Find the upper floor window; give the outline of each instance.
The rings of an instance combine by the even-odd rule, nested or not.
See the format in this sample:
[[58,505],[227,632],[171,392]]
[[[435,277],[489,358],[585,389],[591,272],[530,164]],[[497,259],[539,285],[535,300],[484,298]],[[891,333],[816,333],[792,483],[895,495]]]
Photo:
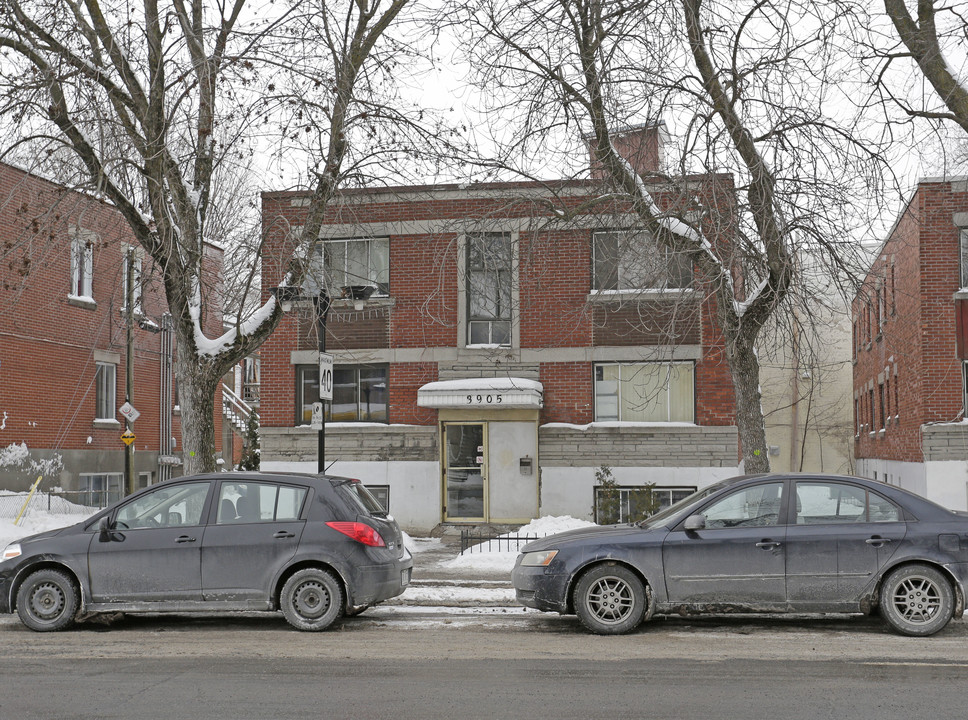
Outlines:
[[[341,293],[347,296],[351,295],[351,288],[373,287],[372,294],[383,296],[389,295],[389,263],[390,259],[389,238],[353,238],[349,239],[327,239],[321,241],[318,248],[317,265],[321,262],[324,282],[331,295],[337,297]],[[314,295],[319,289],[311,287],[313,281],[309,281],[303,290]],[[318,271],[312,274],[318,283],[320,275]]]
[[132,285],[131,292],[133,302],[133,313],[142,314],[142,276],[143,252],[140,248],[128,247],[125,252],[122,268],[122,308],[126,310],[129,291],[128,286],[129,264],[131,268]]
[[97,238],[95,234],[89,231],[77,229],[72,231],[71,244],[71,287],[70,294],[76,297],[93,298],[93,249]]
[[[326,416],[327,421],[346,422],[388,422],[388,365],[335,365],[333,375],[333,400],[331,404],[327,403]],[[309,424],[312,419],[312,404],[319,401],[318,365],[297,366],[296,424]]]
[[690,287],[693,280],[692,262],[685,253],[677,253],[660,246],[648,232],[641,230],[598,232],[593,235],[593,261],[592,284],[594,290],[609,291],[652,289],[677,289]]
[[468,345],[509,345],[511,341],[512,256],[511,237],[509,233],[479,233],[467,235],[467,263],[466,278]]
[[115,398],[116,394],[116,364],[104,362],[97,362],[95,382],[96,392],[96,409],[95,420],[116,420]]
[[675,363],[600,364],[595,366],[595,421],[678,422],[694,422],[695,415],[694,388],[694,363]]
[[968,287],[968,230],[962,229],[959,236],[960,244],[960,283],[961,287]]

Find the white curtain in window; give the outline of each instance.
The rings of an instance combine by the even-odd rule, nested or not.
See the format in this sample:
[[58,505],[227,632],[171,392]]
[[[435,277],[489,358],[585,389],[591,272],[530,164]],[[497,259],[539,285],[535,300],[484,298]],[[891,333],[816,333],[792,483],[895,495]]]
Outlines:
[[694,365],[690,363],[640,363],[600,365],[596,369],[595,398],[595,419],[599,421],[621,420],[627,422],[694,422]]

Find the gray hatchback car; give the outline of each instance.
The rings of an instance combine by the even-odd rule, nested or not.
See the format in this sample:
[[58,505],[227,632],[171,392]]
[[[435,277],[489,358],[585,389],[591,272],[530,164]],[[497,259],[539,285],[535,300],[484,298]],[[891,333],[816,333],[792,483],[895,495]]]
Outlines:
[[757,612],[870,613],[877,608],[892,628],[905,635],[926,636],[935,633],[964,612],[968,567],[968,513],[951,511],[899,488],[861,477],[774,474],[732,478],[710,486],[638,524],[586,528],[554,535],[525,545],[511,574],[518,601],[529,608],[576,614],[585,628],[600,634],[627,633],[655,614],[736,611]]
[[62,630],[72,625],[79,613],[118,612],[220,612],[245,610],[280,611],[295,629],[321,631],[338,619],[403,593],[410,581],[413,563],[398,525],[362,483],[352,479],[318,475],[255,473],[221,473],[186,477],[147,487],[76,525],[24,538],[6,547],[0,560],[0,613],[17,612],[25,625],[36,631]]

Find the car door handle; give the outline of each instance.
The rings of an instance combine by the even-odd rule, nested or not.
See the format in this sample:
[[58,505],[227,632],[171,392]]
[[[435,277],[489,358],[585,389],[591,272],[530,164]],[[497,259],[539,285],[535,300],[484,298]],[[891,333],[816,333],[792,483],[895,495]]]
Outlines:
[[191,543],[196,542],[196,539],[197,538],[185,535],[181,535],[176,539],[176,543]]
[[772,549],[780,547],[782,543],[775,541],[767,540],[763,540],[763,541],[756,543],[756,547],[763,549]]
[[278,539],[283,539],[290,538],[294,537],[294,533],[286,531],[277,531],[273,536],[273,538]]
[[870,538],[865,541],[866,543],[875,547],[880,547],[883,545],[892,541],[891,538],[884,538],[875,536]]

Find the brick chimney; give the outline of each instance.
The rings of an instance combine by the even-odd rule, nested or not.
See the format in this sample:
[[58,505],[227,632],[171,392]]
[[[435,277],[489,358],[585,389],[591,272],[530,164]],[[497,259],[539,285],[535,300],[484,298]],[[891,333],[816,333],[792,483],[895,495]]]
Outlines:
[[[663,161],[663,145],[667,135],[663,121],[656,123],[627,128],[613,133],[612,138],[616,151],[630,163],[640,176],[649,176],[659,172]],[[604,174],[601,165],[597,159],[591,137],[585,136],[588,144],[592,177],[601,180]]]

